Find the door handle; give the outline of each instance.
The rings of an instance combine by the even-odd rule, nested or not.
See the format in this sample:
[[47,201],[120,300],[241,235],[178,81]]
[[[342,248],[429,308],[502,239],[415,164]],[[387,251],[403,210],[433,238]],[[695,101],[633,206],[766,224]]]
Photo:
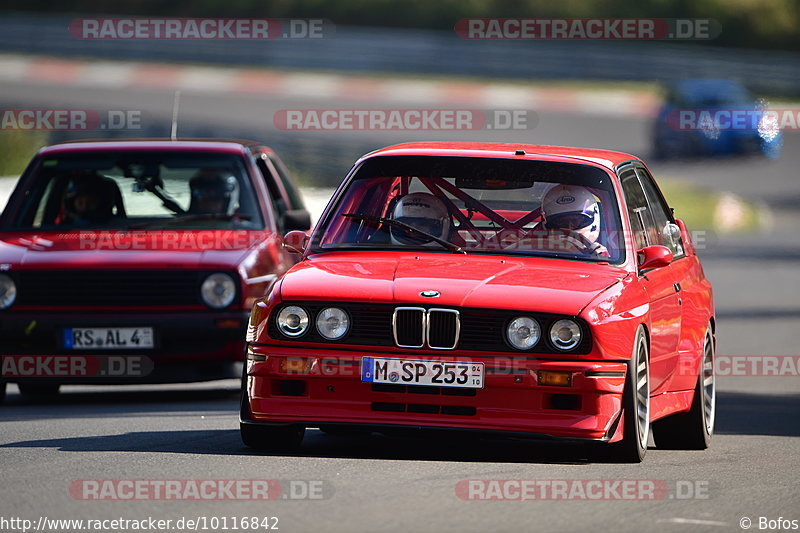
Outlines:
[[676,293],[680,292],[682,289],[680,283],[674,283],[674,286],[673,284]]

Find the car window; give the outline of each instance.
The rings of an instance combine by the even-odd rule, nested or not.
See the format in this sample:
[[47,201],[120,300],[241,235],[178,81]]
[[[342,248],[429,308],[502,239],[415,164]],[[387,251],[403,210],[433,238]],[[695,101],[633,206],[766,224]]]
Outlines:
[[468,253],[554,256],[574,259],[619,262],[624,258],[624,243],[619,241],[619,217],[611,176],[603,170],[589,165],[471,157],[386,156],[366,160],[334,201],[336,205],[319,224],[310,244],[317,251],[375,249],[424,249],[447,252],[449,243]]
[[37,162],[28,181],[30,191],[14,218],[15,229],[69,230],[75,228],[104,229],[222,229],[236,228],[263,229],[263,221],[240,157],[221,154],[138,152],[127,151],[118,153],[104,152],[45,156]]
[[622,173],[620,177],[622,187],[634,237],[636,248],[640,249],[655,243],[654,241],[657,230],[643,190],[636,173],[633,169],[628,169]]
[[299,190],[291,176],[287,168],[279,157],[274,154],[269,153],[265,153],[270,162],[277,173],[282,183],[290,204],[289,209],[297,210],[306,208]]
[[287,206],[281,190],[276,182],[274,167],[268,164],[263,157],[256,157],[256,164],[263,178],[268,190],[269,199],[274,213],[277,219],[277,224],[279,233],[283,233],[284,229],[284,216],[287,210]]
[[641,181],[655,225],[657,231],[654,235],[655,240],[650,244],[659,244],[665,246],[671,250],[674,256],[678,256],[683,254],[683,245],[678,227],[674,223],[661,194],[652,178],[646,170],[642,168],[637,168],[636,171]]

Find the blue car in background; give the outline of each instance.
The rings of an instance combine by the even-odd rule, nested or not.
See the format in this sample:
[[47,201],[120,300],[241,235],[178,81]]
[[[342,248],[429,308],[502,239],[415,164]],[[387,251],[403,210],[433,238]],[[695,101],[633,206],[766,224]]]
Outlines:
[[764,102],[758,100],[740,83],[729,80],[707,79],[686,79],[667,85],[665,98],[654,125],[653,136],[653,156],[662,159],[688,157],[704,157],[743,154],[761,154],[774,158],[780,155],[782,143],[782,133],[776,120],[767,113]]

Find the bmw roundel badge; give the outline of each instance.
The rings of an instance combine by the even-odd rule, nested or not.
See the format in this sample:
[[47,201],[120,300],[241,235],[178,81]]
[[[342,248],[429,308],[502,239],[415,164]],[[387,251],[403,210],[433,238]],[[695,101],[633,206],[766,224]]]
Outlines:
[[421,296],[427,298],[434,298],[440,296],[440,292],[435,290],[425,290],[420,293]]

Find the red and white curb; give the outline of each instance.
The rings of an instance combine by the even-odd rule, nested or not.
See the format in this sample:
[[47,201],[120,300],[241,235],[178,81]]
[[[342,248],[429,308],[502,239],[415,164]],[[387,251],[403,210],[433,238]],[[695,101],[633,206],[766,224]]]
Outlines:
[[415,79],[395,77],[379,78],[328,73],[292,72],[207,66],[111,61],[88,61],[9,55],[0,55],[0,82],[20,82],[66,86],[118,89],[125,88],[171,90],[202,93],[229,93],[259,96],[287,95],[325,100],[377,101],[392,105],[424,104],[446,106],[470,106],[499,109],[527,109],[603,116],[648,117],[656,113],[659,103],[658,97],[648,92],[628,90],[591,90],[557,87],[528,87],[522,84]]

